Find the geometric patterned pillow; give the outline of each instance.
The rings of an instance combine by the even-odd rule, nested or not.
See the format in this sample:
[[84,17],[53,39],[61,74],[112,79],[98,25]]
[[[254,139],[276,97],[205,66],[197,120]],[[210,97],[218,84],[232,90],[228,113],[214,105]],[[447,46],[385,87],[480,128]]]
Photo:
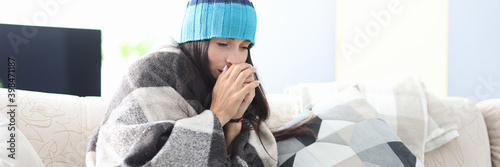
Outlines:
[[[337,97],[325,100],[315,105],[310,113],[314,113],[316,117],[306,126],[314,132],[314,134],[304,135],[278,142],[278,162],[279,166],[423,166],[421,162],[417,159],[383,120],[376,117],[376,111],[363,97],[356,88],[352,87],[347,89],[340,93]],[[308,117],[306,113],[301,117],[297,117],[284,127],[300,122]]]

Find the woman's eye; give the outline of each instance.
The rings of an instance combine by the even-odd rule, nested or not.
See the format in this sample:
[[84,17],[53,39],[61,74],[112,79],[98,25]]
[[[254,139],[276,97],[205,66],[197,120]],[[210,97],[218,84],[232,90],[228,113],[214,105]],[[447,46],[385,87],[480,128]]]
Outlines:
[[243,49],[248,50],[250,48],[248,47],[240,47]]
[[220,46],[223,47],[224,46],[228,46],[228,44],[224,43],[217,43],[219,47]]

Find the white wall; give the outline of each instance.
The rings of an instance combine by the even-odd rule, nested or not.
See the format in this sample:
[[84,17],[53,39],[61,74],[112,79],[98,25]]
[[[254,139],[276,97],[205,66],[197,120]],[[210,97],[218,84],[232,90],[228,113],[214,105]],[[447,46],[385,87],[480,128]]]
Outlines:
[[335,1],[331,0],[310,0],[306,1],[276,0],[253,0],[258,20],[256,38],[255,37],[256,44],[251,51],[253,61],[257,68],[257,72],[264,87],[266,93],[284,93],[287,86],[295,85],[300,82],[325,82],[334,80],[334,57]]
[[422,0],[417,1],[409,0],[348,0],[346,1],[337,1],[336,8],[336,62],[335,67],[337,81],[373,80],[405,75],[418,75],[430,91],[444,97],[447,93],[447,61],[448,19],[448,1]]
[[[258,24],[256,38],[256,44],[252,51],[254,62],[259,69],[258,73],[267,93],[284,93],[287,86],[302,82],[311,82],[334,81],[334,1],[329,0],[292,1],[288,0],[253,0],[257,12]],[[72,0],[31,0],[21,2],[13,1],[6,3],[0,3],[0,16],[9,16],[0,18],[0,22],[15,24],[28,24],[24,20],[30,20],[33,24],[33,18],[37,17],[48,26],[71,27],[102,29],[103,37],[103,70],[102,79],[104,96],[111,95],[118,84],[122,73],[131,60],[124,60],[117,56],[119,42],[125,38],[140,38],[144,31],[148,31],[162,38],[169,35],[177,39],[187,0],[163,1],[102,1],[92,0],[88,1]],[[46,20],[39,15],[46,15]]]

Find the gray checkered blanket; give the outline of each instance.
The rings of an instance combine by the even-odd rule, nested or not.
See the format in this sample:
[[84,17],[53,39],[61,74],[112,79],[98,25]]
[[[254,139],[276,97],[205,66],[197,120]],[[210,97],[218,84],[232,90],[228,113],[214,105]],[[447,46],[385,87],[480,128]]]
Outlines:
[[[194,88],[184,84],[184,76],[189,75],[188,67],[192,64],[178,52],[160,52],[142,57],[130,67],[123,80],[122,84],[111,103],[103,121],[93,136],[89,144],[86,157],[86,166],[277,166],[277,152],[276,143],[269,129],[263,123],[259,132],[253,130],[241,132],[233,142],[233,149],[227,154],[223,129],[214,113],[204,109],[198,101],[191,99],[198,88]],[[262,138],[257,137],[258,132]]]

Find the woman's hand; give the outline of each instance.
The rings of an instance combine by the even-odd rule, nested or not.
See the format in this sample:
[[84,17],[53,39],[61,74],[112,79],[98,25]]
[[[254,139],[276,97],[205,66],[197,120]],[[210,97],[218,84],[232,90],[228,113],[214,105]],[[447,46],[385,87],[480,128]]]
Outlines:
[[252,100],[255,95],[255,89],[259,84],[253,76],[256,70],[256,69],[249,64],[245,63],[240,64],[233,64],[230,68],[226,68],[219,76],[213,89],[212,96],[212,101],[211,105],[210,110],[216,114],[220,122],[223,127],[231,118],[240,118],[248,107]]
[[[255,88],[254,88],[246,95],[241,104],[239,108],[238,107],[238,112],[231,118],[234,119],[242,118],[247,109],[253,100],[255,96]],[[244,86],[250,84],[255,81],[255,79],[254,75],[250,75],[245,81]]]

